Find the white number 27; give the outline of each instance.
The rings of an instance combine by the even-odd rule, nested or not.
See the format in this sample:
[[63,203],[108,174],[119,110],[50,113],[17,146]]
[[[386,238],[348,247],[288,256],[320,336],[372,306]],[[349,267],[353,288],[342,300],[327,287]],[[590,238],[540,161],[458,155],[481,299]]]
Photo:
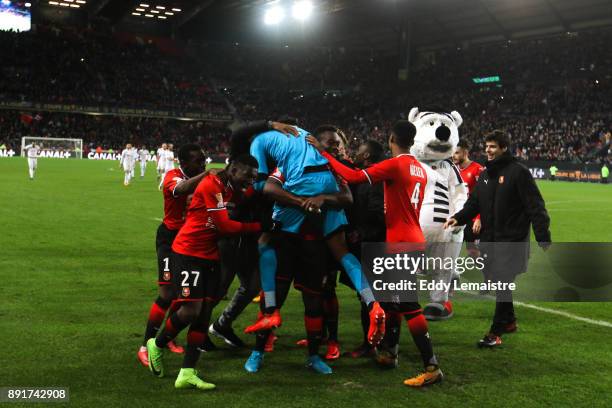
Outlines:
[[[181,274],[183,278],[181,285],[184,286],[189,286],[188,280],[190,276],[190,272],[186,271],[182,271]],[[199,278],[200,272],[198,271],[191,271],[191,275],[193,275],[196,277],[193,279],[193,283],[192,286],[197,286],[197,283]]]

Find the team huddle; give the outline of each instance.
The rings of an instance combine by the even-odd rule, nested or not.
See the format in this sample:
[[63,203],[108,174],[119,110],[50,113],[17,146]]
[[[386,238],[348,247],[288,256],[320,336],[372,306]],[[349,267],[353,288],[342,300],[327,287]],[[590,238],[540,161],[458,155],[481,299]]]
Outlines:
[[[355,358],[373,355],[379,365],[397,368],[401,324],[404,320],[425,366],[423,372],[403,381],[406,386],[421,387],[440,382],[444,378],[428,330],[428,320],[446,320],[454,314],[448,293],[430,293],[431,303],[424,308],[416,301],[377,302],[359,261],[362,242],[409,243],[413,255],[434,250],[426,244],[442,240],[463,242],[463,225],[469,222],[468,250],[478,251],[473,242],[480,227],[478,217],[450,225],[447,219],[461,210],[483,167],[469,161],[467,145],[459,143],[452,160],[437,160],[432,166],[416,158],[415,123],[422,119],[434,128],[437,147],[456,136],[448,129],[461,124],[457,113],[438,115],[435,129],[432,112],[411,112],[412,120],[397,121],[388,139],[391,158],[385,159],[383,145],[367,140],[350,157],[346,136],[335,126],[325,125],[309,132],[290,123],[264,121],[251,123],[233,132],[229,163],[223,170],[203,172],[206,159],[199,145],[185,144],[178,151],[179,168],[168,168],[170,154],[159,150],[158,157],[166,157],[161,170],[158,164],[164,201],[164,218],[157,231],[158,280],[159,294],[151,308],[138,358],[157,377],[165,376],[164,352],[184,353],[183,364],[174,384],[176,388],[214,389],[215,385],[205,382],[195,369],[201,352],[212,348],[209,333],[233,347],[246,346],[231,326],[255,296],[260,295],[258,317],[243,332],[255,335],[255,345],[243,368],[249,373],[257,373],[263,365],[265,353],[274,350],[275,332],[282,324],[281,310],[292,285],[301,293],[304,310],[305,338],[297,343],[307,349],[307,366],[319,374],[332,374],[328,361],[339,359],[337,280],[354,290],[361,305],[362,345],[346,355]],[[214,309],[237,275],[241,284],[218,318],[212,319]],[[452,271],[436,271],[440,280],[458,279]],[[187,330],[186,347],[177,346],[175,339],[183,330]],[[486,335],[479,345],[492,346]],[[323,344],[327,349],[323,357],[318,353]]]

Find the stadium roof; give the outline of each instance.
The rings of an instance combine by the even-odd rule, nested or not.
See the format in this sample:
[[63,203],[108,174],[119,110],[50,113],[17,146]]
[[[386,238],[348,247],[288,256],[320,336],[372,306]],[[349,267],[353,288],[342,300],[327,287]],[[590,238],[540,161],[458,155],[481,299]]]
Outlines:
[[[287,22],[287,26],[270,34],[270,28],[262,25],[263,13],[271,3],[290,4],[291,0],[87,0],[86,10],[89,17],[101,16],[116,24],[129,25],[146,22],[177,31],[187,37],[226,41],[265,40],[291,41],[302,38],[320,44],[387,48],[396,46],[399,27],[405,22],[411,27],[412,43],[417,46],[430,46],[467,41],[491,41],[518,38],[528,36],[581,30],[602,26],[612,26],[612,1],[608,0],[312,0],[315,6],[313,18],[302,27],[295,27],[295,23]],[[147,11],[135,11],[144,3],[150,12],[160,5],[159,11],[151,18],[146,18]],[[159,16],[169,11],[173,13],[162,20]],[[281,38],[280,32],[288,36],[293,32],[293,37]]]

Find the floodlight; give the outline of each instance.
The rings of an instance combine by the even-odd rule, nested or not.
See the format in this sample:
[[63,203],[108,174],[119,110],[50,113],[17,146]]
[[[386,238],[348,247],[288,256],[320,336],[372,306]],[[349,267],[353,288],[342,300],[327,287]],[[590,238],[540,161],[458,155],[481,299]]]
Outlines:
[[297,20],[304,21],[308,19],[312,13],[313,5],[311,1],[305,0],[296,1],[293,5],[292,10],[292,16]]
[[264,19],[264,23],[267,25],[275,25],[280,23],[283,19],[285,15],[284,11],[281,7],[277,6],[276,6],[269,9],[265,12]]

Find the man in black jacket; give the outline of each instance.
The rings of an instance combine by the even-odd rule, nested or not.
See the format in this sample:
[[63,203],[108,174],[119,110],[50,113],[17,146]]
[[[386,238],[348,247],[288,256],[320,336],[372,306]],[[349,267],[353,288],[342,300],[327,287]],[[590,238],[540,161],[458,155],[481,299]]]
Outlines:
[[[479,213],[482,225],[480,234],[483,256],[486,254],[485,268],[492,280],[508,283],[514,281],[517,275],[526,271],[529,254],[530,224],[532,225],[536,240],[545,251],[551,243],[550,219],[546,210],[544,201],[529,170],[517,161],[508,151],[509,138],[497,129],[485,137],[487,159],[486,168],[481,174],[476,187],[461,211],[449,218],[445,225],[446,228],[469,223]],[[492,325],[488,333],[478,343],[479,347],[494,347],[501,344],[501,335],[514,332],[517,328],[511,290],[498,290],[496,294],[496,307]]]

